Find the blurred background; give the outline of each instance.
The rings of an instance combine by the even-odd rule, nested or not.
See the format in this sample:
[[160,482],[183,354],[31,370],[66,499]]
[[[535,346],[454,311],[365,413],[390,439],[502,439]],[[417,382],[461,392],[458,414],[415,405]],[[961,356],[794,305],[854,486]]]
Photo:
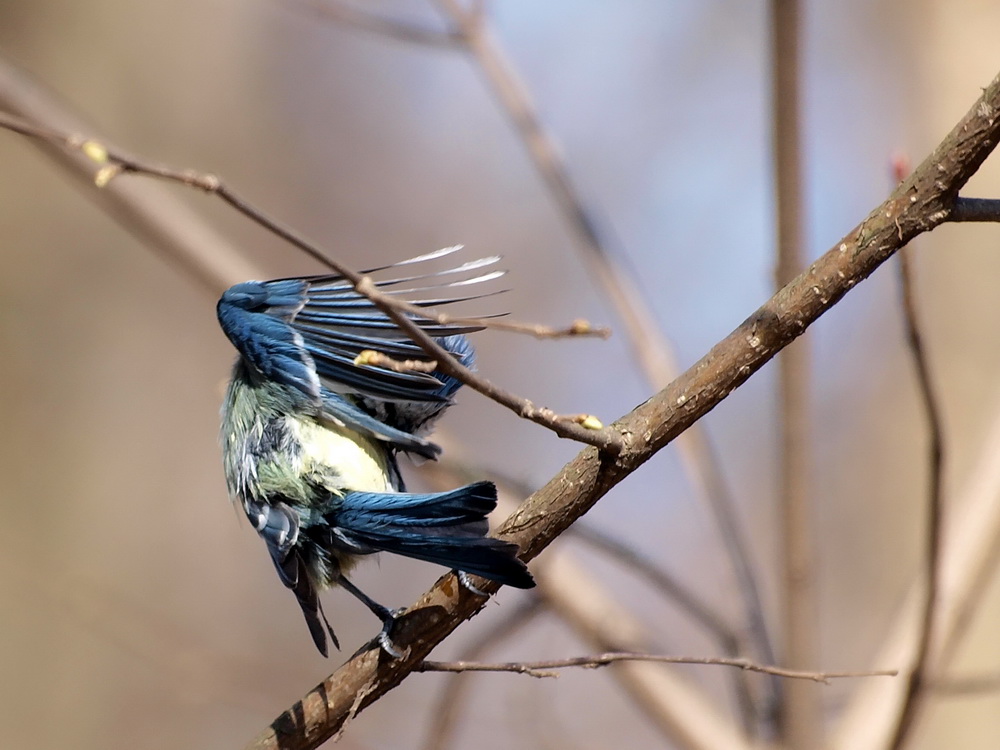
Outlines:
[[[219,403],[234,353],[215,323],[215,294],[97,208],[91,195],[24,138],[0,130],[0,508],[0,722],[7,746],[39,748],[239,748],[377,631],[373,617],[342,591],[327,593],[325,607],[345,649],[328,661],[317,656],[294,601],[279,583],[261,544],[227,499],[217,441]],[[617,329],[611,340],[544,341],[489,331],[476,335],[481,372],[505,387],[560,412],[592,412],[609,423],[654,392],[639,371],[613,309],[583,266],[578,235],[562,214],[473,58],[461,49],[405,41],[326,18],[307,0],[128,2],[121,0],[0,2],[0,55],[61,96],[103,138],[149,160],[216,173],[264,210],[295,227],[356,269],[379,265],[462,242],[471,258],[502,253],[510,291],[499,303],[517,319],[562,326],[579,317]],[[487,22],[559,144],[571,176],[673,343],[681,366],[689,366],[771,295],[774,245],[766,4],[725,1],[504,0],[487,5]],[[810,485],[817,544],[821,670],[865,669],[881,648],[919,567],[926,492],[926,429],[902,332],[898,282],[890,262],[809,331],[813,365]],[[922,161],[1000,69],[1000,4],[986,0],[805,3],[803,109],[807,249],[811,259],[833,245],[889,193],[894,154]],[[947,439],[947,491],[957,493],[977,460],[998,406],[1000,319],[995,313],[1000,257],[995,226],[944,226],[916,247],[917,288]],[[453,747],[672,747],[602,670],[539,681],[509,674],[473,677]],[[741,633],[745,628],[740,592],[709,513],[670,447],[602,500],[583,522],[613,534],[695,589]],[[734,494],[774,636],[778,643],[775,370],[771,364],[703,420]],[[533,490],[550,478],[580,448],[467,391],[439,429],[448,457],[484,475],[493,469]],[[616,562],[579,546],[578,561],[648,627],[654,651],[698,656],[719,650],[696,623]],[[416,675],[353,721],[341,746],[421,748],[446,676]],[[169,189],[265,277],[319,272],[318,265],[209,197],[173,185]],[[996,748],[1000,693],[935,699],[912,747]],[[385,558],[358,571],[358,585],[389,606],[406,606],[439,576],[433,566]],[[592,650],[556,617],[542,613],[489,657],[518,660],[579,655]],[[957,675],[1000,668],[1000,590],[987,593],[953,667]],[[430,29],[449,28],[441,8],[423,0],[355,0],[352,6]],[[528,595],[507,590],[434,655],[454,658]],[[732,714],[731,679],[718,668],[692,667],[682,673]],[[859,683],[838,682],[821,693],[831,731]],[[970,185],[969,195],[1000,197],[1000,161],[995,155]]]

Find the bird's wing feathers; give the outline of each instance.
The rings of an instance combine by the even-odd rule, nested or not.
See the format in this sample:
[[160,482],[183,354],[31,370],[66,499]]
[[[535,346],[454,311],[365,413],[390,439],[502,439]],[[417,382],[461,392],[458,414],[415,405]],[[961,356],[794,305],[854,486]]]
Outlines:
[[[428,361],[429,357],[386,315],[338,274],[238,284],[225,292],[218,305],[219,320],[226,334],[242,355],[264,376],[295,388],[317,404],[322,398],[321,387],[329,391],[396,401],[442,402],[442,380],[433,374],[412,371],[396,372],[387,368],[355,365],[355,358],[367,348],[397,359]],[[503,271],[478,272],[500,260],[492,256],[444,270],[374,281],[376,286],[424,307],[435,307],[487,297],[497,292],[446,296],[441,294],[433,299],[411,299],[415,295],[484,283],[500,277]],[[415,315],[410,318],[432,337],[444,337],[473,332],[479,327],[442,324]],[[365,271],[369,274],[441,258],[459,250],[447,248],[406,261]]]
[[351,429],[379,440],[386,441],[403,450],[434,460],[442,452],[439,446],[417,435],[389,425],[363,410],[342,396],[323,389],[322,394],[322,416],[335,421]]
[[[315,365],[307,350],[302,336],[281,317],[276,317],[284,307],[271,304],[272,299],[280,299],[278,292],[272,295],[262,282],[247,282],[235,286],[226,291],[217,306],[218,318],[223,330],[245,360],[266,378],[296,389],[314,401],[319,400],[320,384]],[[263,314],[257,310],[267,310]]]

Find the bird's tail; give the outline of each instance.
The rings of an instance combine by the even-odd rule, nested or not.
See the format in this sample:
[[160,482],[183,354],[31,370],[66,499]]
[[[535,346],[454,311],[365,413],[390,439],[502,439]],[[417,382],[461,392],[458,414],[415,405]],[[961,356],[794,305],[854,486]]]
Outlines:
[[442,565],[519,588],[532,588],[535,583],[523,562],[517,558],[518,545],[489,537],[487,516],[497,505],[496,487],[485,480],[443,493],[394,493],[350,492],[336,501],[336,507],[325,515],[325,520],[336,533],[334,544],[343,544],[345,551],[386,551]]

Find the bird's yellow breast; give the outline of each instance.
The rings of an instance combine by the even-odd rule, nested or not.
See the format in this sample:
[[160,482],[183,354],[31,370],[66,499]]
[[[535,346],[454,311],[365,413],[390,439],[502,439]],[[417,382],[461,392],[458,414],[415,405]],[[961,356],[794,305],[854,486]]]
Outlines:
[[293,421],[291,427],[301,448],[302,472],[318,480],[331,491],[339,494],[346,490],[385,492],[394,492],[390,477],[387,457],[383,448],[367,437],[331,422],[304,419]]

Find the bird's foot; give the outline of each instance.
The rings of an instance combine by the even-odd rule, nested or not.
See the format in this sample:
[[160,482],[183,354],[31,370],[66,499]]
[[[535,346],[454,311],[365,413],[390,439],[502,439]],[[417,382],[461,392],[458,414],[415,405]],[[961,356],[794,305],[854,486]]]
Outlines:
[[404,611],[403,608],[394,610],[387,610],[386,615],[383,620],[383,626],[377,638],[379,645],[385,653],[394,659],[403,659],[410,649],[402,649],[391,639],[391,634],[398,618]]

